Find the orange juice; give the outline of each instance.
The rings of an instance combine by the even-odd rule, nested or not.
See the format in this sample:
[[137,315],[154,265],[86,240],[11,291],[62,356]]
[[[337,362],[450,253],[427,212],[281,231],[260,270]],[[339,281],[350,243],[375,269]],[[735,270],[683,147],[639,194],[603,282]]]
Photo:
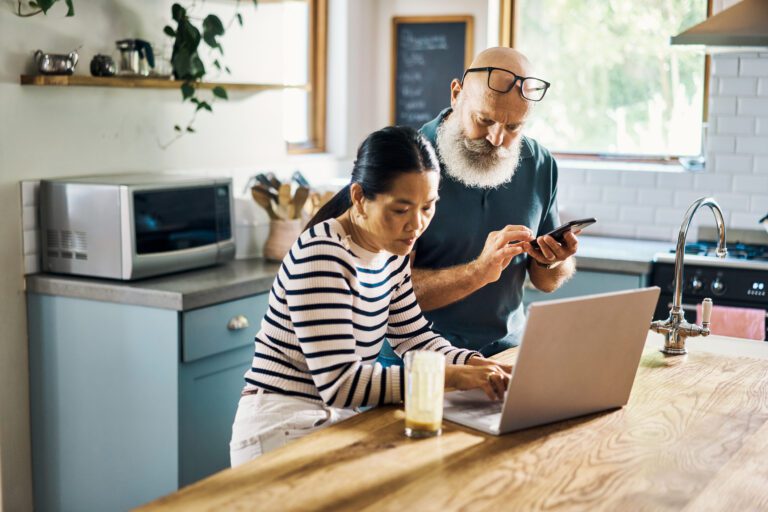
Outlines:
[[413,351],[407,353],[405,359],[405,434],[410,437],[427,437],[441,434],[442,421],[445,359],[443,355],[435,352],[425,351]]

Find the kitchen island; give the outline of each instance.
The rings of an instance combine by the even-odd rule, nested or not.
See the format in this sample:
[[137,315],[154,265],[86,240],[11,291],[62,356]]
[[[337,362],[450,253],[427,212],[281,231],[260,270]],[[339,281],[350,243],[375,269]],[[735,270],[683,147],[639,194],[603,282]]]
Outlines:
[[[379,407],[309,436],[236,469],[228,469],[145,506],[142,510],[390,510],[768,510],[768,343],[713,336],[688,341],[689,355],[670,357],[660,354],[661,336],[650,332],[630,400],[624,409],[600,413],[496,437],[445,422],[442,437],[414,441],[405,437],[402,407]],[[514,348],[498,357],[512,363],[517,356]]]

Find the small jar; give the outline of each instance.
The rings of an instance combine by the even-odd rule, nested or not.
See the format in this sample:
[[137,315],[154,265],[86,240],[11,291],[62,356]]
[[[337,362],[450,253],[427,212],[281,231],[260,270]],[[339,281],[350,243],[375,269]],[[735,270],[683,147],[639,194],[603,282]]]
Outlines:
[[110,55],[97,54],[92,58],[90,65],[90,71],[93,76],[106,77],[116,75],[116,64]]

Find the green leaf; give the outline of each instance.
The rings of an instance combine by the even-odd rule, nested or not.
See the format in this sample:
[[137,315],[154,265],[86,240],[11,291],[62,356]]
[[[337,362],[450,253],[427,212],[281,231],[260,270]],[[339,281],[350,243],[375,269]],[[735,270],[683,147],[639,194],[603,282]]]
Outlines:
[[179,22],[186,17],[186,9],[179,4],[175,2],[172,7],[172,17],[175,21]]
[[203,40],[212,48],[222,49],[216,38],[224,34],[225,30],[224,26],[219,18],[214,15],[208,15],[203,21]]
[[196,111],[203,110],[203,109],[212,112],[212,108],[211,105],[204,101],[201,101],[197,106]]
[[226,73],[231,74],[231,70],[230,68],[225,66],[225,69]]
[[217,58],[213,63],[215,67],[219,70],[223,69],[222,68],[220,63]]
[[198,98],[194,97],[193,96],[190,100],[192,103],[197,105],[201,102],[200,101]]
[[257,7],[258,5],[258,0],[253,0],[254,7]]
[[68,10],[66,16],[66,17],[70,17],[74,16],[75,13],[73,4],[73,0],[65,0],[66,6],[67,4]]
[[192,133],[196,133],[196,131],[191,127],[187,127],[186,130],[187,132]]
[[213,95],[218,98],[225,99],[223,100],[228,100],[228,96],[227,92],[224,88],[220,86],[215,86],[212,90]]
[[171,26],[167,25],[166,25],[163,30],[165,34],[171,37],[176,37],[176,33],[174,29]]
[[34,1],[30,1],[29,4],[30,7],[35,8],[39,8],[39,4],[38,3]]
[[175,131],[180,132],[182,131],[181,127],[179,125],[175,125],[174,128]]
[[243,25],[243,18],[241,14],[237,12],[236,17],[238,21],[240,26],[242,27]]
[[57,0],[37,0],[37,2],[40,8],[43,12],[47,14],[47,12],[53,5],[56,1]]
[[181,86],[181,90],[183,97],[183,101],[192,97],[193,97],[195,93],[195,89],[193,85],[189,82],[184,82]]

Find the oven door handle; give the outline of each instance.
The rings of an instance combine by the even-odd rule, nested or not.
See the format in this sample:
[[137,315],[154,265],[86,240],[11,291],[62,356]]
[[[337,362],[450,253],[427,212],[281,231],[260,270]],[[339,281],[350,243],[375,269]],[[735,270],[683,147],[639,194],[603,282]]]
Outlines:
[[[682,304],[681,307],[684,311],[695,312],[697,311],[697,305],[686,304]],[[671,309],[672,308],[672,304],[670,301],[667,305],[667,307]],[[766,318],[768,318],[768,311],[766,311],[766,315],[765,313]],[[759,308],[751,308],[754,309],[761,309]]]

